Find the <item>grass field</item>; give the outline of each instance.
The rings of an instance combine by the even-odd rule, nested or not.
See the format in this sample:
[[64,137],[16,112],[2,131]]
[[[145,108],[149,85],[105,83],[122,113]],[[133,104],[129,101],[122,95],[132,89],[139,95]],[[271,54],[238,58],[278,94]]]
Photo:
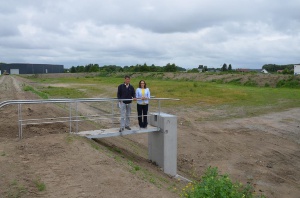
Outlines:
[[[189,108],[196,108],[203,111],[211,109],[225,110],[231,112],[227,115],[230,117],[241,117],[257,115],[269,112],[273,112],[300,106],[300,89],[288,88],[281,88],[259,87],[235,85],[231,84],[222,84],[214,82],[205,82],[189,80],[175,80],[150,77],[143,77],[151,91],[151,95],[157,98],[177,98],[181,101],[172,101],[164,102],[163,106],[167,108],[171,107],[176,109]],[[31,78],[43,86],[36,87],[37,91],[41,92],[51,98],[77,98],[94,97],[99,94],[103,97],[116,97],[117,87],[123,81],[123,77],[97,77],[55,78]],[[136,78],[131,78],[131,84],[136,88],[140,79]],[[243,116],[238,112],[243,111]],[[61,85],[68,85],[67,87]]]

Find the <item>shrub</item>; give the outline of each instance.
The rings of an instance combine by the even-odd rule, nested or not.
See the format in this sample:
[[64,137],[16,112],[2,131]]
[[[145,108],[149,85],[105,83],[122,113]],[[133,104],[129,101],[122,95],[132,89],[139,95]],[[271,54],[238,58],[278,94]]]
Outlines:
[[296,78],[292,77],[286,80],[281,80],[277,82],[276,87],[280,88],[279,87],[294,88],[298,88],[300,87],[300,83],[299,82]]
[[[220,198],[224,197],[233,198],[250,198],[254,197],[252,190],[252,186],[248,185],[244,186],[240,183],[234,183],[229,179],[228,175],[219,175],[217,167],[213,168],[209,167],[205,172],[202,177],[200,182],[194,182],[190,183],[182,190],[181,197],[190,198]],[[264,197],[263,195],[259,197]]]

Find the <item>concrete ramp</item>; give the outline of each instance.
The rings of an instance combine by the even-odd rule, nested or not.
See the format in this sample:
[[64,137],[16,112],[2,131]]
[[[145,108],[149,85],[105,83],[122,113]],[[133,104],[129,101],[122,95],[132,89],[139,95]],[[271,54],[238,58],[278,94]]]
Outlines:
[[115,128],[96,130],[88,131],[84,131],[76,133],[77,135],[86,137],[90,139],[101,138],[112,137],[128,135],[132,134],[145,133],[156,132],[160,131],[160,128],[147,125],[149,126],[145,129],[145,128],[131,127],[131,130],[129,130],[125,129],[124,131],[120,132],[119,133],[119,128]]

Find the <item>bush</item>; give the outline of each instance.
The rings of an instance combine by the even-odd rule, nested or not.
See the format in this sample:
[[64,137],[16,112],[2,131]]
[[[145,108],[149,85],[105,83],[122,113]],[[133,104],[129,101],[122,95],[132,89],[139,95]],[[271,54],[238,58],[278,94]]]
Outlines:
[[[181,197],[190,198],[220,198],[224,197],[229,198],[250,198],[254,197],[252,187],[251,185],[244,186],[240,183],[233,183],[227,175],[219,175],[217,167],[213,168],[209,167],[206,171],[202,177],[200,182],[194,182],[190,183],[182,190]],[[259,197],[264,197],[263,195]]]
[[278,81],[278,83],[276,85],[277,88],[283,87],[288,88],[300,88],[300,84],[298,80],[296,78],[292,77],[286,80],[282,80]]

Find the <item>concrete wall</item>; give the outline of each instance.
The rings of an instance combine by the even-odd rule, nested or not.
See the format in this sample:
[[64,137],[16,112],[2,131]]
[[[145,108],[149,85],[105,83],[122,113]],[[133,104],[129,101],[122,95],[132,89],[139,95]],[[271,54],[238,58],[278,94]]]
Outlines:
[[148,144],[149,160],[156,163],[159,166],[163,168],[164,173],[168,174],[172,176],[177,176],[177,117],[173,115],[162,113],[154,113],[150,115],[150,125],[156,126],[160,128],[160,131],[151,133],[148,134]]

